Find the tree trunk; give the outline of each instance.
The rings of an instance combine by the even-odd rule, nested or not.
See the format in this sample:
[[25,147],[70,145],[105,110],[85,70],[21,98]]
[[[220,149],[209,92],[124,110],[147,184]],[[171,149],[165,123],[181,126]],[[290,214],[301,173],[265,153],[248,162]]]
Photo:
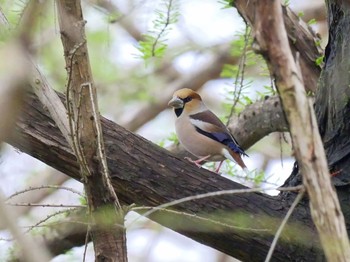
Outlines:
[[80,0],[56,0],[58,14],[58,18],[66,65],[68,75],[67,88],[67,106],[68,116],[70,123],[70,131],[74,152],[79,164],[81,179],[84,184],[84,188],[86,193],[90,220],[90,232],[94,247],[96,261],[106,262],[110,261],[127,262],[126,237],[126,231],[124,227],[124,214],[110,180],[106,159],[95,85],[93,79],[90,65],[85,33],[85,22],[83,16]]
[[[330,170],[335,174],[332,178],[332,180],[337,189],[344,215],[349,218],[350,212],[348,201],[348,196],[350,177],[350,138],[349,140],[350,128],[350,60],[347,58],[350,57],[350,35],[344,32],[349,32],[350,28],[350,6],[346,0],[342,1],[332,0],[334,1],[327,1],[328,14],[329,34],[328,44],[325,51],[325,64],[319,82],[318,92],[316,92],[315,109],[321,136],[323,141]],[[294,172],[285,183],[286,186],[292,186],[300,184],[300,174]]]

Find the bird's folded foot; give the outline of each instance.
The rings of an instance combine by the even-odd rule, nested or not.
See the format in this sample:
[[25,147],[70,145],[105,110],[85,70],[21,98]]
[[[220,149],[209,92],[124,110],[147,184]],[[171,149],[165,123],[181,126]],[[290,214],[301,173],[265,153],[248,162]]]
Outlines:
[[194,160],[189,157],[187,157],[183,158],[189,161],[189,162],[193,163],[199,168],[203,167],[202,166],[201,162],[202,162],[210,157],[210,155],[207,155],[207,156],[200,158],[196,160]]

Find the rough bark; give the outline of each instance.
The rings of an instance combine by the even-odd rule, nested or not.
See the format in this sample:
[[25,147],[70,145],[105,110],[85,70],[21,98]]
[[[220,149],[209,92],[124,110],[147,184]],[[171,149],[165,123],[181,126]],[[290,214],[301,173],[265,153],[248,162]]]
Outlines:
[[106,159],[96,93],[91,71],[84,28],[85,23],[82,12],[80,1],[72,0],[59,0],[57,2],[58,17],[68,76],[67,93],[71,97],[67,102],[67,107],[71,125],[70,135],[72,136],[74,152],[79,162],[81,179],[82,179],[87,197],[89,209],[89,215],[91,215],[91,236],[93,241],[96,261],[127,261],[126,242],[126,237],[124,225],[124,215],[113,188],[110,181]]
[[[350,144],[349,140],[350,128],[350,123],[349,119],[350,111],[350,106],[349,102],[350,92],[349,86],[350,82],[350,62],[344,58],[349,57],[350,51],[349,40],[349,35],[344,33],[350,31],[350,8],[347,1],[327,1],[328,20],[329,28],[329,38],[325,53],[325,64],[320,78],[318,90],[316,93],[315,108],[316,115],[328,162],[329,169],[336,175],[332,176],[332,181],[337,189],[338,196],[344,216],[349,220],[350,215],[349,196],[350,168]],[[297,169],[296,169],[285,183],[285,186],[293,186],[301,183],[301,176]]]
[[336,185],[343,186],[349,185],[350,179],[350,158],[350,142],[349,138],[350,130],[350,123],[349,119],[350,113],[350,76],[349,72],[350,68],[350,61],[346,58],[350,55],[349,36],[346,32],[350,29],[350,9],[348,1],[327,1],[329,17],[328,18],[330,27],[329,32],[329,39],[326,51],[326,57],[324,69],[320,79],[320,83],[316,98],[316,112],[321,134],[326,150],[329,166],[335,171],[343,171],[333,178]]
[[295,63],[295,60],[290,49],[282,15],[282,9],[279,1],[263,0],[252,1],[252,5],[256,7],[254,25],[254,32],[256,40],[259,46],[259,50],[267,60],[271,74],[275,80],[277,88],[280,94],[286,116],[290,126],[290,131],[293,143],[294,152],[303,176],[303,182],[309,195],[311,212],[313,220],[319,233],[322,245],[326,256],[329,261],[347,261],[350,256],[350,247],[344,219],[336,193],[332,185],[323,147],[319,133],[313,108],[307,99],[300,70],[297,65],[298,59],[298,55]]
[[[114,188],[120,200],[125,204],[135,203],[141,206],[156,206],[177,199],[198,194],[229,189],[240,189],[245,187],[208,171],[196,167],[108,120],[102,118],[108,164]],[[244,261],[261,261],[265,257],[277,226],[289,207],[290,203],[278,198],[256,193],[252,194],[229,195],[193,201],[173,207],[177,210],[191,214],[201,214],[209,216],[219,215],[215,220],[247,228],[259,228],[268,229],[267,234],[260,231],[229,229],[223,226],[201,223],[182,214],[176,215],[160,212],[153,215],[152,219],[198,241]],[[76,179],[80,180],[78,165],[72,152],[53,121],[35,96],[31,95],[27,100],[27,109],[23,112],[22,119],[18,124],[18,133],[9,141],[12,145]],[[297,223],[297,227],[286,231],[282,242],[278,245],[274,255],[275,261],[293,261],[295,257],[300,260],[309,261],[322,254],[317,238],[313,231],[312,223],[308,214],[307,204],[302,204],[294,215],[291,223]],[[242,225],[241,220],[247,221]]]

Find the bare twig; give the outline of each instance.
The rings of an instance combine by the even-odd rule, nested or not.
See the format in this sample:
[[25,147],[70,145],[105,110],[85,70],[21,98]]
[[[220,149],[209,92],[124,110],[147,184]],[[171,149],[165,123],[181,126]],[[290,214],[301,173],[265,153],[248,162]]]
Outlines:
[[277,244],[277,242],[285,226],[296,207],[303,197],[305,193],[305,189],[303,188],[302,187],[298,194],[293,203],[289,209],[286,215],[278,229],[275,235],[272,243],[268,253],[266,257],[265,262],[269,262],[271,260],[273,253],[274,250]]
[[69,191],[82,197],[85,197],[82,193],[72,188],[63,186],[51,185],[41,185],[43,186],[31,187],[30,187],[20,191],[18,191],[12,194],[6,198],[6,201],[8,201],[13,198],[17,196],[31,191],[45,189],[49,189],[64,190]]
[[[78,103],[78,113],[76,116],[74,113],[73,102],[70,95],[72,91],[71,83],[72,79],[73,67],[73,60],[77,51],[87,42],[85,40],[74,46],[70,53],[68,57],[69,62],[69,66],[67,68],[68,74],[68,78],[66,86],[66,101],[68,117],[69,126],[70,134],[69,132],[72,142],[72,148],[78,161],[80,166],[84,171],[83,171],[87,176],[90,175],[90,171],[80,143],[78,128],[79,128],[79,119],[80,103]],[[84,175],[82,179],[85,179]]]
[[[186,212],[182,212],[165,208],[160,208],[156,210],[158,211],[167,212],[171,214],[173,214],[185,216],[194,219],[198,220],[201,222],[207,222],[224,227],[225,228],[235,230],[245,231],[266,232],[270,232],[270,230],[269,229],[261,228],[253,228],[249,227],[235,226],[212,219],[195,214],[191,214]],[[155,207],[146,207],[142,206],[144,207],[136,207],[132,208],[132,211],[142,212],[144,210],[151,210]],[[134,223],[135,221],[131,222]]]
[[91,228],[90,230],[90,225],[88,225],[85,238],[84,250],[83,255],[83,262],[87,261],[86,260],[86,257],[88,244],[90,232]]
[[173,0],[167,0],[170,2],[166,3],[166,20],[158,34],[156,36],[152,45],[151,53],[153,57],[157,56],[156,53],[157,48],[158,44],[163,36],[164,33],[167,29],[171,23],[171,16],[172,10],[174,5]]
[[13,206],[22,206],[39,207],[46,207],[50,208],[54,207],[63,208],[80,208],[87,207],[84,205],[76,205],[58,204],[49,204],[31,203],[6,203],[6,205]]
[[244,77],[246,64],[247,50],[249,41],[250,29],[249,31],[250,28],[247,23],[245,26],[244,42],[244,46],[242,52],[241,59],[240,57],[238,69],[235,77],[234,88],[234,97],[230,112],[228,117],[227,118],[226,126],[228,126],[230,122],[231,117],[232,117],[235,110],[235,108],[240,99],[240,97],[243,87]]
[[[242,194],[260,192],[272,190],[287,191],[298,191],[304,187],[300,186],[297,186],[295,187],[288,187],[280,188],[282,187],[260,188],[240,189],[224,190],[195,195],[193,196],[186,197],[176,200],[154,207],[150,210],[144,213],[143,216],[146,217],[150,216],[151,214],[161,209],[165,209],[172,206],[180,204],[185,202],[192,201],[205,198],[220,196],[225,195],[238,194]],[[137,218],[133,221],[128,225],[130,226],[136,222],[139,218]]]
[[[43,261],[50,261],[50,256],[46,249],[42,245],[38,245],[37,242],[31,240],[29,236],[23,234],[19,229],[15,222],[16,221],[15,217],[11,214],[11,210],[9,210],[5,204],[1,192],[0,195],[0,212],[1,222],[7,225],[13,236],[19,244],[22,252],[23,257],[25,257],[26,261],[32,262]],[[35,250],[35,252],[32,251]]]

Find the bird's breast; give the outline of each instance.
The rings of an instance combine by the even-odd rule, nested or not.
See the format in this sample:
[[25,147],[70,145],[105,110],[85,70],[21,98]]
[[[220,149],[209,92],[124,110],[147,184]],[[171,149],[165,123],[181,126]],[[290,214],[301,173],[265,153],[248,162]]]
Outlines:
[[226,159],[222,154],[222,150],[224,146],[220,143],[197,132],[193,125],[190,121],[189,117],[179,117],[176,121],[176,131],[178,138],[180,142],[184,147],[184,148],[192,154],[198,157],[203,157],[208,155],[212,155],[208,160],[215,161],[220,161]]

